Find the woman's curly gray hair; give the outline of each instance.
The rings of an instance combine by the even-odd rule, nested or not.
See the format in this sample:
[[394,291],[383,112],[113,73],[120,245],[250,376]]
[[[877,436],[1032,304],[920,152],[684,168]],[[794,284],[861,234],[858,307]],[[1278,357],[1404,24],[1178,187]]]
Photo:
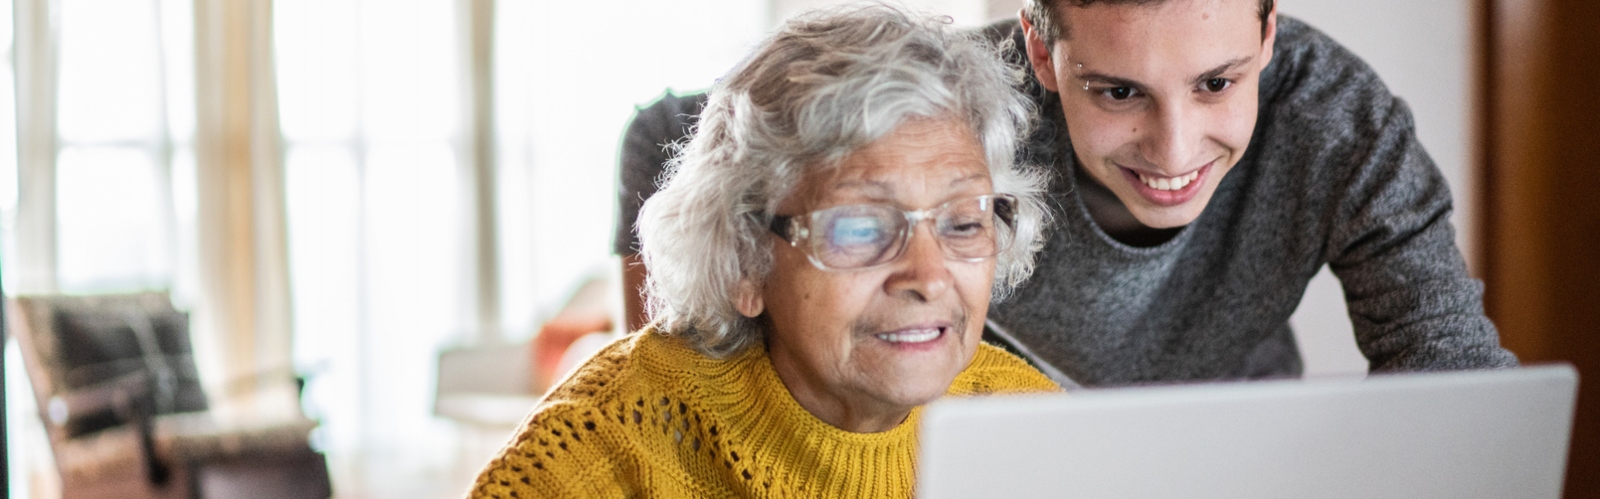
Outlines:
[[1040,197],[1047,176],[1042,169],[1017,165],[1017,151],[1033,117],[1030,101],[1014,88],[1024,76],[1020,68],[1006,64],[998,49],[975,34],[959,34],[950,29],[948,19],[919,16],[880,3],[809,12],[789,21],[713,87],[694,134],[667,169],[663,187],[644,204],[637,227],[647,268],[648,310],[663,332],[685,335],[697,349],[716,358],[737,351],[760,338],[763,323],[739,314],[733,301],[742,281],[759,286],[771,270],[774,239],[767,229],[777,204],[795,189],[804,172],[831,166],[911,119],[960,119],[976,134],[984,149],[995,191],[1012,194],[1020,200],[1014,243],[998,257],[993,294],[1000,300],[1031,273],[1048,214]]

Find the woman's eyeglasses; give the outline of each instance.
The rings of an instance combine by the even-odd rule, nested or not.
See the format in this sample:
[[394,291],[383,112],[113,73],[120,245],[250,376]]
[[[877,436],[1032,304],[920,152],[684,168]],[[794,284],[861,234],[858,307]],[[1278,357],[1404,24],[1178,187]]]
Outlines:
[[1016,197],[1005,194],[991,194],[951,201],[927,210],[905,211],[886,204],[866,204],[838,206],[794,216],[775,216],[769,228],[793,246],[805,252],[814,266],[826,270],[864,269],[892,262],[905,252],[915,227],[924,219],[932,220],[937,241],[947,258],[966,261],[980,261],[994,256],[1008,247],[1014,236]]

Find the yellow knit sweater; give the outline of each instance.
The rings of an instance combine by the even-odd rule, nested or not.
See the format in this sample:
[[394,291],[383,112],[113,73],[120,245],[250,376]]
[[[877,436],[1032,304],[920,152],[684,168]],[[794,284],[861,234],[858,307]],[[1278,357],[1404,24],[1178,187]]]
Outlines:
[[[474,498],[598,497],[910,497],[912,490],[918,408],[898,427],[881,433],[853,433],[838,429],[814,417],[797,403],[777,376],[763,347],[756,346],[721,361],[708,358],[691,349],[682,339],[647,330],[611,343],[542,400],[505,449],[481,472],[470,494]],[[954,396],[1059,390],[1053,382],[1020,359],[990,345],[981,345],[972,363],[958,375],[947,393]]]

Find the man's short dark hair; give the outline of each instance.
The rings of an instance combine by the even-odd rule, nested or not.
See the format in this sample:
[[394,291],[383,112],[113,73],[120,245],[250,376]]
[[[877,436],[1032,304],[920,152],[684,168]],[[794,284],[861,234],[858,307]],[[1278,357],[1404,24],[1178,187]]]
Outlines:
[[[1057,6],[1064,5],[1075,7],[1086,7],[1096,4],[1137,5],[1148,5],[1162,3],[1168,0],[1027,0],[1024,11],[1030,23],[1034,26],[1048,50],[1052,50],[1056,42],[1064,37],[1068,36],[1057,12]],[[1259,13],[1263,40],[1266,35],[1268,15],[1272,12],[1276,0],[1259,0]]]

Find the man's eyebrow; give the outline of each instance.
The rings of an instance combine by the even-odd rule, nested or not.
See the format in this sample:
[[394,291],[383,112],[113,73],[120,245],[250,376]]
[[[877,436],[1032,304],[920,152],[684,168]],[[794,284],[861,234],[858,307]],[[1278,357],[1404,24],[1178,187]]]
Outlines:
[[[1116,87],[1128,87],[1143,91],[1147,86],[1136,81],[1099,72],[1084,72],[1077,77],[1086,82],[1099,83]],[[1243,56],[1223,63],[1193,78],[1191,84],[1197,84],[1218,77],[1223,74],[1237,69],[1253,61],[1254,56]]]
[[1144,84],[1128,79],[1092,71],[1079,74],[1078,78],[1086,83],[1099,83],[1115,87],[1127,87],[1137,89],[1142,91],[1146,88]]
[[1213,79],[1247,64],[1253,60],[1255,56],[1243,56],[1226,62],[1212,69],[1201,74],[1193,79],[1190,83],[1197,85],[1208,80]]

